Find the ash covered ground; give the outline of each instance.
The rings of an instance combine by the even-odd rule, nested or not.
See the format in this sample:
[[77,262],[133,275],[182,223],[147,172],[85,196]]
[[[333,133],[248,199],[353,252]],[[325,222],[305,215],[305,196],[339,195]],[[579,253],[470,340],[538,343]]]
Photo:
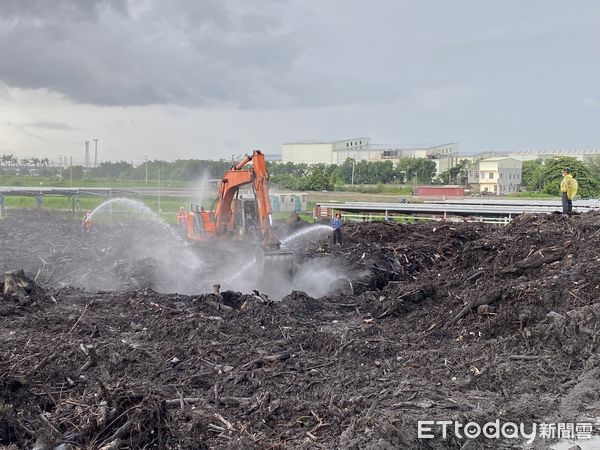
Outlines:
[[[310,233],[291,243],[306,292],[296,290],[278,301],[243,284],[242,292],[228,290],[227,271],[213,274],[222,256],[196,257],[184,244],[153,225],[98,225],[91,235],[81,235],[78,222],[49,213],[15,212],[0,222],[0,268],[4,271],[23,269],[31,282],[4,295],[0,303],[0,445],[10,448],[250,448],[326,448],[377,449],[408,448],[523,448],[522,440],[462,439],[451,433],[445,438],[417,439],[417,420],[537,422],[596,423],[600,415],[598,338],[600,307],[600,214],[524,216],[499,229],[475,223],[432,222],[416,225],[381,223],[345,224],[343,248],[329,246],[329,234]],[[213,281],[223,284],[220,293],[203,293]],[[532,447],[546,448],[549,443],[538,439]],[[198,274],[214,270],[205,280]]]

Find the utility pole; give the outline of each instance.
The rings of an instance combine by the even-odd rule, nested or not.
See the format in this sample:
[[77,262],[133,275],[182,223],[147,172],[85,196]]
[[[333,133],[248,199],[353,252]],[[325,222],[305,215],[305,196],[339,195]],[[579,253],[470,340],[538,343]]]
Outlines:
[[94,168],[96,168],[98,163],[98,138],[94,138],[95,148],[94,164]]
[[161,212],[161,206],[160,199],[161,201],[160,194],[160,169],[157,169],[158,191],[157,190],[158,198],[158,212],[160,218]]
[[71,155],[70,162],[70,187],[72,187],[73,181],[73,172],[72,174],[73,168],[73,159]]
[[89,148],[89,140],[86,140],[85,143],[85,167],[86,169],[89,168],[90,161]]
[[145,180],[146,186],[148,183],[148,157],[146,154],[145,163]]

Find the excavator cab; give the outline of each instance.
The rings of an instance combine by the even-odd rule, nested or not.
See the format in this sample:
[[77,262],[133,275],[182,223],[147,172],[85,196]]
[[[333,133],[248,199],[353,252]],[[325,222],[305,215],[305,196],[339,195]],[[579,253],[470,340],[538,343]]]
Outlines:
[[259,228],[256,211],[256,204],[254,200],[244,199],[242,202],[242,207],[240,210],[240,221],[239,225],[243,235],[244,234],[250,236],[259,240],[260,236],[258,232]]

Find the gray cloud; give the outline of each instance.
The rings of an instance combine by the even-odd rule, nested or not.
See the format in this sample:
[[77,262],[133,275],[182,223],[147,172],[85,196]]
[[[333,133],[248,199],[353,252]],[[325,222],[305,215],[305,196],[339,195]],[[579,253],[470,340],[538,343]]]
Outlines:
[[34,128],[48,130],[74,130],[78,128],[76,128],[64,123],[48,121],[36,121],[38,122],[25,123],[19,126],[26,128]]
[[353,70],[339,70],[311,59],[311,52],[318,52],[323,39],[336,40],[315,21],[316,14],[303,9],[292,1],[261,0],[248,3],[241,0],[177,0],[171,1],[97,0],[93,1],[63,0],[52,2],[41,0],[25,0],[0,3],[0,80],[11,86],[29,89],[44,88],[61,93],[73,102],[112,106],[129,106],[165,103],[192,106],[228,105],[245,108],[313,106],[354,102],[369,97],[378,102],[391,87],[374,85],[371,81],[355,76]]
[[60,93],[73,102],[112,106],[136,106],[154,104],[173,104],[194,107],[228,106],[257,109],[314,107],[351,104],[366,105],[394,103],[410,108],[446,111],[454,104],[466,110],[483,99],[503,115],[521,101],[525,110],[554,94],[572,105],[584,98],[598,98],[584,86],[598,87],[597,76],[600,64],[589,56],[597,53],[600,33],[595,25],[600,17],[600,7],[593,1],[583,0],[576,5],[555,0],[523,2],[514,0],[493,3],[462,0],[447,2],[424,0],[420,2],[377,0],[368,3],[360,0],[329,1],[305,0],[92,0],[25,0],[0,2],[0,81],[10,86],[31,89],[43,88]]
[[[193,106],[220,103],[253,105],[255,96],[262,96],[261,89],[271,90],[271,79],[282,75],[292,64],[300,49],[291,32],[283,29],[277,14],[278,2],[262,1],[255,4],[260,14],[242,9],[240,4],[212,0],[194,1],[117,2],[109,1],[82,2],[76,0],[40,1],[4,2],[0,4],[0,54],[4,63],[0,66],[0,78],[9,85],[24,88],[45,88],[62,93],[73,101],[101,105],[139,105],[161,103],[173,103]],[[272,97],[281,99],[281,92],[267,92]]]
[[15,22],[23,24],[28,23],[34,23],[39,27],[45,27],[51,24],[58,25],[61,21],[70,22],[94,22],[98,20],[101,10],[105,8],[111,8],[123,14],[127,14],[127,5],[126,0],[54,0],[50,2],[43,0],[19,0],[17,1],[8,1],[0,3],[0,16],[6,22]]

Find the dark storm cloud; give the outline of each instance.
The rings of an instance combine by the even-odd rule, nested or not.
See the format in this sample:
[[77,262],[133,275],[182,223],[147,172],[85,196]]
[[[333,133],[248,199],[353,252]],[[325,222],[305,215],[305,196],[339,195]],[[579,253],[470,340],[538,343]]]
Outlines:
[[[327,81],[319,73],[300,68],[297,63],[302,54],[303,38],[293,20],[284,20],[289,11],[285,1],[265,0],[251,2],[214,0],[132,1],[26,0],[0,3],[0,80],[10,86],[30,89],[43,88],[60,93],[72,101],[100,105],[141,105],[167,103],[191,106],[229,104],[245,107],[267,107],[344,101],[343,92],[323,97],[322,90]],[[357,92],[358,86],[353,86],[348,92]],[[336,83],[352,83],[342,79]]]
[[42,21],[45,22],[50,18],[50,22],[71,21],[83,21],[88,22],[98,20],[99,11],[103,8],[110,7],[126,15],[127,9],[126,0],[54,0],[50,1],[44,0],[8,0],[0,3],[0,17],[5,21],[14,20],[20,22]]
[[113,106],[168,104],[199,106],[229,105],[245,108],[289,108],[399,102],[407,111],[411,108],[438,109],[444,114],[458,106],[479,118],[484,98],[499,110],[515,110],[515,100],[532,109],[557,95],[562,97],[558,103],[591,105],[598,98],[597,61],[599,5],[589,0],[572,3],[555,0],[480,2],[473,0],[440,1],[335,0],[0,0],[0,82],[13,87],[54,90],[74,102]]

